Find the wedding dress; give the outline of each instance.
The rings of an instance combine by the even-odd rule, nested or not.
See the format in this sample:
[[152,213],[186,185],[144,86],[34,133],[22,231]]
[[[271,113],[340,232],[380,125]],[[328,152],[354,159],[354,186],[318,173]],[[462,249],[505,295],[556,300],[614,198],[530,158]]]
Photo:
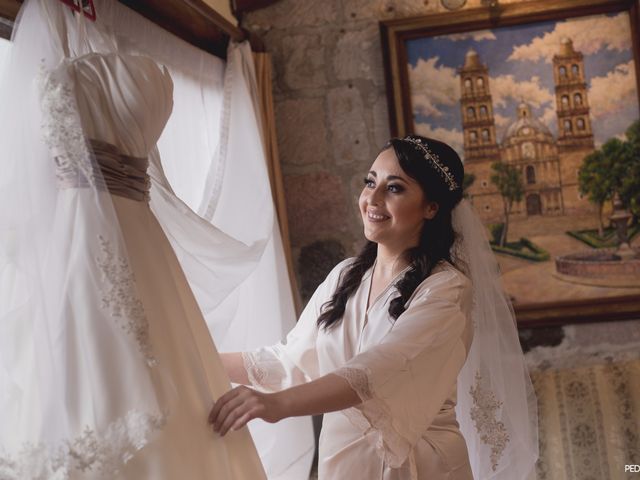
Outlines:
[[[20,107],[11,111],[15,129],[8,124],[3,138],[11,154],[0,184],[3,258],[8,258],[0,275],[0,456],[0,480],[89,479],[259,479],[265,476],[247,428],[220,437],[205,423],[213,401],[231,387],[200,310],[168,238],[148,205],[150,181],[146,171],[157,141],[172,110],[172,81],[167,71],[147,57],[91,51],[76,56],[69,46],[74,19],[66,8],[52,0],[31,0],[23,7],[14,44],[20,72],[10,72],[4,87],[21,100]],[[221,246],[221,275],[246,248],[212,228],[211,249]],[[42,63],[38,87],[33,80],[39,59]],[[31,125],[34,135],[23,135]],[[35,31],[43,38],[27,37]],[[41,123],[43,134],[34,133]],[[15,203],[7,205],[10,194]]]

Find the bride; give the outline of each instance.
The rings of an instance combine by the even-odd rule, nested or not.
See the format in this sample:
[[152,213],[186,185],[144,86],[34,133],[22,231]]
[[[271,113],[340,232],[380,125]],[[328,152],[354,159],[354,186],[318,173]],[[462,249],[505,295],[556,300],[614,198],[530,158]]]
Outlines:
[[[0,279],[0,480],[117,478],[157,480],[183,478],[261,479],[265,476],[247,429],[222,437],[209,431],[205,420],[214,401],[230,387],[200,310],[173,250],[149,204],[150,188],[161,188],[175,219],[190,214],[165,184],[155,146],[172,110],[172,81],[167,71],[147,57],[127,55],[118,49],[118,38],[99,24],[91,24],[56,0],[27,0],[21,11],[1,91],[0,142],[5,154],[0,182],[0,255],[6,259]],[[198,227],[205,230],[210,262],[219,269],[218,301],[234,286],[265,246],[259,242],[246,247],[208,225]]]

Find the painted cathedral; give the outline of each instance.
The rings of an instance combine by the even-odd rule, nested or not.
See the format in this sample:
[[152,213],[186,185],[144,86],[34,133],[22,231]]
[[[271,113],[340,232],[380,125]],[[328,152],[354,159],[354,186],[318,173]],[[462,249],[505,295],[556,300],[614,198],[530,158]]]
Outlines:
[[517,108],[517,117],[506,129],[501,141],[497,140],[488,68],[482,64],[477,53],[471,49],[466,55],[464,66],[460,68],[462,125],[464,137],[465,171],[474,175],[476,179],[468,191],[477,210],[486,222],[501,221],[503,214],[503,201],[495,186],[490,181],[492,163],[499,161],[515,166],[521,173],[525,189],[523,201],[514,203],[512,211],[513,218],[558,215],[577,215],[594,212],[594,207],[579,194],[577,177],[579,168],[585,156],[594,151],[594,141],[589,114],[589,108],[582,53],[575,51],[571,39],[563,39],[559,51],[553,58],[558,138],[554,138],[547,126],[533,116],[530,106],[523,100]]

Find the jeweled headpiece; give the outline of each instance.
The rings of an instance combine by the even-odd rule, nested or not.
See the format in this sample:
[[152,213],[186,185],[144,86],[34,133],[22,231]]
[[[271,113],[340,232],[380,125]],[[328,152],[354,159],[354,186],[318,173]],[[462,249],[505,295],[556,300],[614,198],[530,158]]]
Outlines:
[[431,151],[426,142],[419,138],[414,137],[410,135],[402,139],[403,141],[411,143],[416,149],[432,166],[444,180],[448,187],[449,191],[454,191],[460,187],[455,180],[453,175],[450,171],[448,166],[447,166],[440,160],[438,155]]

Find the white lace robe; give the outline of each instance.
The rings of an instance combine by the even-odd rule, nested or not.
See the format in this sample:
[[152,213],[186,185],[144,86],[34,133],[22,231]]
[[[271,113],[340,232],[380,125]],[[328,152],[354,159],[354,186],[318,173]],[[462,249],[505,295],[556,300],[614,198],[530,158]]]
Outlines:
[[399,479],[472,480],[465,440],[459,430],[455,414],[457,376],[465,361],[472,338],[470,281],[447,262],[439,266],[421,283],[408,302],[406,310],[395,322],[388,313],[389,303],[399,294],[393,285],[403,272],[366,308],[371,282],[371,268],[363,277],[360,287],[348,302],[342,322],[329,331],[317,328],[317,320],[322,305],[329,300],[337,285],[340,274],[350,261],[346,260],[333,269],[311,298],[296,326],[287,336],[286,342],[245,354],[244,359],[252,384],[263,391],[276,391],[313,380],[332,372],[344,377],[361,397],[362,403],[356,407],[324,415],[319,450],[319,476],[321,480]]

